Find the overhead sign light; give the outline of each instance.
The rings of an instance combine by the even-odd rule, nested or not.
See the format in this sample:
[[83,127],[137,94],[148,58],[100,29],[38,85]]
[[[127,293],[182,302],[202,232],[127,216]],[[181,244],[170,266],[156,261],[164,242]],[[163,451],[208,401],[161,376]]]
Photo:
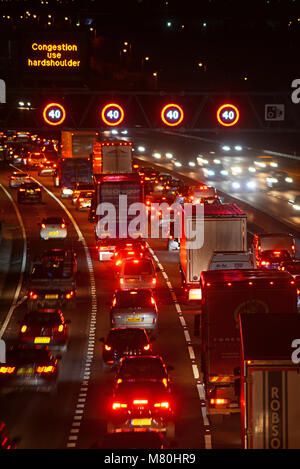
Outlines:
[[120,124],[123,121],[124,117],[124,111],[122,107],[118,104],[114,103],[110,103],[105,106],[104,107],[101,112],[101,117],[102,119],[105,123],[106,124],[110,126],[116,126]]
[[162,109],[161,114],[161,118],[164,123],[169,126],[176,126],[180,124],[183,121],[184,115],[183,109],[178,105],[173,103],[169,104],[168,104]]
[[64,108],[61,104],[57,103],[50,103],[44,108],[43,113],[43,118],[46,123],[50,125],[60,125],[64,121],[66,116],[66,112]]
[[235,125],[238,122],[239,118],[239,111],[237,107],[235,105],[231,104],[224,104],[218,108],[217,115],[217,119],[220,124],[227,127]]

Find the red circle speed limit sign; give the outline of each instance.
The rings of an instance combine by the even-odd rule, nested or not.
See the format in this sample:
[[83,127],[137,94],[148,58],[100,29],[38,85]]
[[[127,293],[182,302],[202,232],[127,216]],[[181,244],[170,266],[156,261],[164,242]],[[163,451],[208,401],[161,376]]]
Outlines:
[[114,103],[110,103],[105,106],[104,107],[101,112],[101,117],[102,119],[105,123],[106,124],[110,126],[116,126],[120,124],[123,121],[124,117],[124,113],[125,115],[123,108],[118,104]]
[[66,112],[64,108],[61,104],[57,103],[50,103],[44,108],[43,113],[43,118],[46,123],[50,125],[60,125],[64,121],[66,116]]
[[161,112],[161,118],[164,123],[169,126],[176,126],[180,124],[183,121],[184,115],[183,109],[178,105],[173,103],[170,103],[163,107],[163,108]]
[[235,125],[238,122],[239,118],[239,111],[238,109],[235,105],[231,104],[224,104],[218,108],[217,115],[217,119],[220,124],[227,127]]

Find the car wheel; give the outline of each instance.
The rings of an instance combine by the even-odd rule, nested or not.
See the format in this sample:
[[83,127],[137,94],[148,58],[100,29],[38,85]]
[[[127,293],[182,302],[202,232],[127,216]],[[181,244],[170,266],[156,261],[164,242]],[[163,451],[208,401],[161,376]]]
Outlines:
[[173,422],[168,422],[166,428],[166,437],[169,438],[174,438],[175,436],[175,423]]

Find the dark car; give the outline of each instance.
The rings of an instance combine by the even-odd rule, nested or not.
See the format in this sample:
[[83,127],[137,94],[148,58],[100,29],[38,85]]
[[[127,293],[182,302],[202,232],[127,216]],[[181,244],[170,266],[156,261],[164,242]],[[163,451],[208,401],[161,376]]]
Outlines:
[[288,251],[287,250],[283,250],[277,249],[279,250],[267,250],[262,252],[261,255],[258,267],[262,269],[278,269],[278,268],[283,261],[291,261],[292,259]]
[[41,188],[37,183],[33,182],[25,182],[27,183],[22,183],[18,190],[17,195],[17,199],[18,203],[27,202],[38,202],[38,203],[42,201],[42,193]]
[[161,381],[164,385],[166,389],[170,389],[170,380],[168,370],[173,369],[170,367],[167,368],[162,359],[159,355],[151,355],[147,356],[131,356],[122,358],[118,369],[115,378],[115,383],[124,382],[129,380],[132,381],[139,381],[152,380]]
[[19,342],[31,345],[45,344],[52,350],[58,349],[62,351],[66,351],[68,342],[68,325],[71,321],[65,320],[61,310],[55,310],[49,309],[45,310],[39,310],[35,312],[31,312],[26,314],[21,324],[19,332]]
[[104,437],[102,443],[97,449],[166,449],[170,447],[168,442],[162,433],[154,430],[150,430],[146,428],[133,428],[131,429],[123,429],[108,433]]
[[55,393],[57,389],[58,365],[58,358],[55,358],[46,347],[36,346],[14,346],[9,349],[6,354],[6,362],[0,364],[0,393],[29,390],[40,391]]
[[138,356],[152,353],[152,346],[149,338],[144,328],[128,328],[124,327],[122,328],[114,328],[110,330],[106,339],[102,338],[100,340],[103,344],[103,368],[108,369],[119,363],[124,356]]
[[111,412],[107,426],[107,431],[111,431],[118,429],[147,428],[153,430],[157,430],[165,433],[167,438],[172,438],[175,436],[174,407],[173,397],[160,380],[146,380],[142,381],[122,381],[115,386],[113,393],[111,407]]
[[110,311],[111,327],[120,327],[124,326],[129,327],[142,327],[146,329],[156,330],[158,325],[158,309],[151,289],[132,289],[128,290],[119,290],[115,292]]

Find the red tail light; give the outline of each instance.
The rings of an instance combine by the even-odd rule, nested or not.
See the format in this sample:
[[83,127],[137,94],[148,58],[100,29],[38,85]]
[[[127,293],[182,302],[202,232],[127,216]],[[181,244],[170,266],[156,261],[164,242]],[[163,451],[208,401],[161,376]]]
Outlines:
[[36,367],[36,372],[39,373],[53,373],[55,371],[55,367],[50,365],[51,366],[40,366]]
[[145,351],[151,350],[150,349],[150,344],[147,344],[147,345],[143,347]]
[[120,285],[123,285],[124,283],[124,278],[120,278]]
[[153,277],[152,280],[152,285],[156,285],[156,281],[157,281],[155,277]]
[[61,229],[64,229],[65,228],[65,224],[63,222],[61,225]]
[[9,374],[13,373],[15,371],[15,367],[9,367],[4,366],[0,367],[0,373],[4,374],[8,373]]
[[73,297],[74,293],[74,291],[71,291],[65,295],[66,300],[67,299],[71,299]]
[[281,253],[281,251],[273,251],[273,254],[278,255],[282,254]]
[[57,331],[60,332],[60,333],[64,331],[64,325],[62,324],[58,326]]
[[146,405],[148,404],[148,400],[144,400],[138,399],[140,400],[134,400],[133,403],[135,405]]
[[153,297],[151,297],[150,302],[151,300],[151,304],[155,305],[155,301]]
[[106,351],[111,351],[112,347],[106,344],[105,345],[104,347]]
[[42,222],[41,227],[42,229],[46,229],[46,225],[43,223]]
[[218,398],[216,399],[210,399],[210,403],[213,405],[221,405],[228,404],[230,402],[229,399]]
[[36,300],[38,297],[38,295],[32,291],[30,291],[29,295],[30,299]]
[[168,409],[169,407],[169,402],[163,402],[159,403],[155,403],[154,406],[156,408],[164,408]]
[[117,403],[113,403],[112,405],[112,409],[115,410],[122,408],[127,408],[127,404],[121,403],[115,402]]
[[78,201],[81,202],[84,200],[83,198],[79,198]]
[[27,326],[25,325],[24,324],[21,328],[21,333],[25,333],[27,329]]

